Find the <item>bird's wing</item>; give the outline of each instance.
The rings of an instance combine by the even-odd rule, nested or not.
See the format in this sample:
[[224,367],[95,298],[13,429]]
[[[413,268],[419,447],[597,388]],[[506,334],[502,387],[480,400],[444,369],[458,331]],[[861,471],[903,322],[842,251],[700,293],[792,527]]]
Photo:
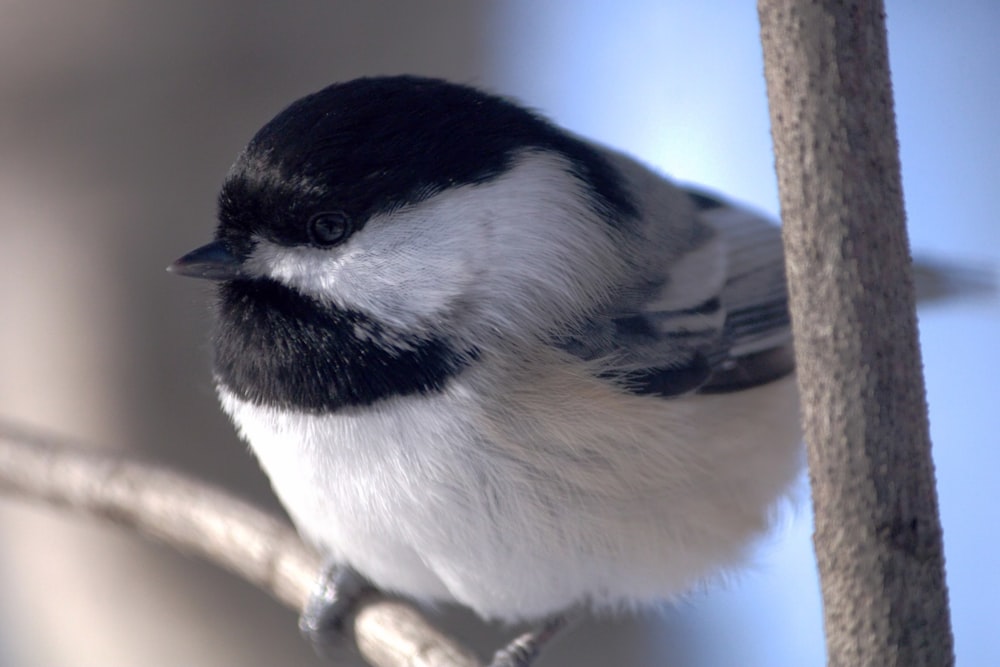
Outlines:
[[672,262],[661,280],[651,281],[649,287],[628,291],[616,308],[592,317],[580,333],[563,342],[564,348],[583,358],[599,360],[602,375],[619,382],[631,392],[669,397],[693,392],[727,392],[757,386],[787,375],[794,367],[780,229],[765,217],[694,190],[686,190],[709,234]]

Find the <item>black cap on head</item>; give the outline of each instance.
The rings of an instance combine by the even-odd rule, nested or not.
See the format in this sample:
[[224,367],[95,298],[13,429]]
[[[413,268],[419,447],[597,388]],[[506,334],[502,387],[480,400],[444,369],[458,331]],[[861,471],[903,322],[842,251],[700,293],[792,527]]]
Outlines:
[[234,164],[220,195],[220,237],[238,252],[254,233],[287,244],[308,243],[305,221],[318,211],[335,210],[349,216],[356,231],[374,214],[421,200],[446,188],[489,181],[509,168],[515,156],[529,149],[551,150],[566,156],[575,175],[589,188],[594,204],[613,219],[636,214],[615,172],[595,150],[566,134],[537,115],[498,96],[441,80],[407,76],[360,78],[333,85],[293,103],[260,130]]

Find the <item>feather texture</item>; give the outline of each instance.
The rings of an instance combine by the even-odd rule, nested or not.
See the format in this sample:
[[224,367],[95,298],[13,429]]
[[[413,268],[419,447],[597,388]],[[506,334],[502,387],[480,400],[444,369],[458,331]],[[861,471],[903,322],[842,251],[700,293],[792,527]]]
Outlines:
[[[379,587],[425,601],[456,601],[489,618],[527,621],[585,603],[604,609],[656,603],[741,560],[747,543],[761,533],[800,467],[798,412],[792,361],[779,230],[764,219],[704,193],[685,190],[628,157],[574,136],[509,102],[462,86],[412,77],[388,77],[338,84],[294,104],[261,130],[235,164],[221,195],[217,242],[240,267],[220,289],[215,376],[222,405],[252,448],[300,532],[337,563],[348,564]],[[329,243],[312,234],[317,215],[349,220],[349,232]]]

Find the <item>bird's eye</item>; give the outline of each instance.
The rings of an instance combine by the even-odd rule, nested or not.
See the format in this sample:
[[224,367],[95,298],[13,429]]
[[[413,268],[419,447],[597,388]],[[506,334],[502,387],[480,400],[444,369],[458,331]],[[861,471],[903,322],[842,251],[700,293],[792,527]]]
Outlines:
[[346,214],[338,211],[318,213],[309,220],[308,231],[310,240],[313,244],[321,246],[334,246],[343,242],[349,236],[351,229],[350,220]]

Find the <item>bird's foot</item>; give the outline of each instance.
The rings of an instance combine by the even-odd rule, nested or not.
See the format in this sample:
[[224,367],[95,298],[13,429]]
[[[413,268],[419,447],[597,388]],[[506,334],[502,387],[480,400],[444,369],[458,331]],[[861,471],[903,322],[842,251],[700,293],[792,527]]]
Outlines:
[[572,617],[568,615],[559,615],[551,618],[536,628],[515,638],[508,644],[495,653],[489,667],[530,667],[545,645],[561,632],[571,621]]
[[350,567],[328,563],[316,582],[299,620],[299,630],[310,642],[321,657],[327,657],[338,654],[344,647],[344,630],[345,622],[352,613],[361,597],[374,590],[370,583]]

